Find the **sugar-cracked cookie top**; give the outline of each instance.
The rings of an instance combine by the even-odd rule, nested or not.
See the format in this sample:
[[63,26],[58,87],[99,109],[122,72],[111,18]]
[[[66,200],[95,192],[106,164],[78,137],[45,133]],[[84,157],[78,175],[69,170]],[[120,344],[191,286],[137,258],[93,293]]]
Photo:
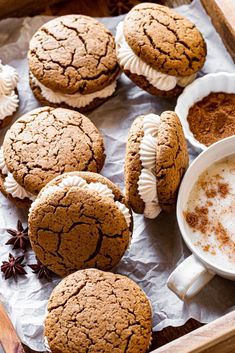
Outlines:
[[77,92],[84,94],[91,93],[102,89],[114,81],[119,71],[115,50],[115,41],[110,31],[106,29],[103,25],[93,18],[81,15],[67,15],[52,20],[42,26],[32,37],[28,56],[30,69],[34,76],[43,84],[50,89],[70,94]]
[[45,334],[52,352],[62,353],[67,352],[74,353],[95,352],[112,353],[110,352],[131,353],[144,353],[148,351],[151,339],[151,328],[152,324],[151,313],[151,307],[147,297],[137,284],[125,276],[89,269],[91,270],[82,270],[75,273],[62,280],[58,286],[53,291],[48,304],[48,313],[45,322]]
[[152,67],[159,71],[170,75],[179,76],[188,76],[197,72],[204,65],[206,54],[206,44],[200,32],[192,22],[167,7],[151,3],[146,3],[135,6],[127,15],[124,22],[124,32],[125,38],[132,50],[144,61]]
[[34,194],[38,194],[42,187],[55,177],[65,172],[74,171],[84,171],[99,172],[102,168],[105,159],[103,139],[99,131],[89,119],[80,113],[68,109],[46,107],[36,109],[19,118],[6,133],[3,146],[5,160],[9,171],[13,174],[14,179],[29,192]]
[[[106,178],[96,173],[82,172],[74,172],[72,173],[66,173],[54,179],[42,189],[30,210],[29,217],[29,234],[32,247],[40,261],[57,274],[61,276],[65,276],[79,269],[94,267],[104,270],[108,270],[112,268],[119,262],[128,246],[130,240],[132,228],[132,221],[128,226],[125,216],[115,201],[119,202],[126,206],[124,197],[118,188],[110,181]],[[88,183],[101,183],[101,185],[107,186],[113,194],[113,198],[102,194],[95,190],[87,187],[77,185],[71,186],[60,186],[62,181],[69,179],[80,178]]]

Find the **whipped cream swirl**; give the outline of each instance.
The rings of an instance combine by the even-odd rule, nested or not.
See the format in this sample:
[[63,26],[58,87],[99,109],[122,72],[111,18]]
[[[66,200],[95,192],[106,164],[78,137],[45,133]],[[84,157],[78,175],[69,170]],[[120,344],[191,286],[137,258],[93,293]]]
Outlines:
[[160,116],[153,114],[147,114],[143,119],[143,127],[144,135],[140,144],[139,153],[142,166],[143,167],[138,181],[138,192],[141,198],[145,204],[144,214],[146,218],[152,219],[157,217],[161,211],[161,208],[159,204],[157,192],[157,181],[155,173],[156,162],[157,137],[160,121]]
[[0,150],[0,169],[2,174],[6,176],[3,184],[7,193],[11,194],[14,198],[24,199],[27,198],[33,201],[35,200],[36,196],[32,194],[27,191],[19,184],[17,182],[14,178],[12,174],[9,172],[4,158],[3,147],[1,147]]
[[2,120],[9,116],[11,116],[16,110],[19,104],[19,100],[17,95],[14,90],[15,90],[18,80],[18,75],[15,69],[12,67],[8,65],[2,65],[1,60],[0,62],[0,120]]
[[15,198],[23,199],[28,198],[33,201],[35,200],[36,196],[26,191],[21,185],[17,183],[12,174],[8,172],[8,173],[4,181],[4,186],[7,192],[9,193]]
[[67,94],[61,93],[57,91],[54,91],[45,86],[37,80],[35,76],[31,73],[31,75],[33,83],[41,89],[41,93],[44,98],[48,101],[54,104],[56,104],[65,103],[74,108],[80,108],[84,107],[88,105],[94,100],[97,98],[106,98],[112,96],[115,90],[117,85],[117,81],[116,80],[106,87],[101,90],[97,91],[93,93],[85,94],[76,93],[72,94]]
[[[110,198],[114,200],[114,195],[112,190],[105,184],[99,182],[95,182],[87,183],[86,180],[79,176],[75,175],[70,175],[64,178],[63,178],[61,182],[57,185],[50,185],[43,188],[38,197],[42,197],[50,195],[56,192],[57,191],[62,189],[67,186],[71,187],[75,186],[76,187],[89,189],[99,193],[99,194]],[[116,205],[120,210],[124,216],[127,224],[129,228],[131,222],[131,215],[129,209],[122,203],[118,201],[114,201]],[[39,198],[37,198],[32,204],[29,213],[31,213],[34,207],[37,205]]]
[[153,68],[136,55],[133,51],[128,44],[125,39],[123,30],[124,22],[120,22],[117,27],[116,35],[115,39],[116,41],[117,53],[117,57],[120,65],[122,69],[130,71],[133,74],[141,75],[145,77],[151,85],[160,90],[167,91],[174,89],[176,85],[183,87],[187,86],[190,83],[196,78],[196,74],[188,76],[182,77],[178,77],[162,73]]

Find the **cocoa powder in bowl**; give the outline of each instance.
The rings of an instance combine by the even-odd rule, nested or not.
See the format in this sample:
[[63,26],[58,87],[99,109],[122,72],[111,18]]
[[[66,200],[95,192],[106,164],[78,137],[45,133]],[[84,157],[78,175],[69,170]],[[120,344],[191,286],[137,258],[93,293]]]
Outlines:
[[196,139],[201,143],[208,146],[217,141],[235,134],[235,94],[231,94],[221,92],[217,93],[212,93],[207,96],[200,101],[194,104],[189,110],[187,119],[189,124],[190,129]]

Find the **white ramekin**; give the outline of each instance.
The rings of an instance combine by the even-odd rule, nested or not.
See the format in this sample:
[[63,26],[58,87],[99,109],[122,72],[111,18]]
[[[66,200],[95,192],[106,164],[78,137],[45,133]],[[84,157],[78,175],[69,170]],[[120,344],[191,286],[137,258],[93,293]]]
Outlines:
[[183,126],[184,132],[187,139],[193,146],[201,150],[207,149],[207,146],[199,142],[194,136],[189,127],[187,119],[189,109],[197,102],[201,100],[212,92],[216,92],[235,93],[235,73],[218,72],[218,73],[208,74],[202,77],[197,79],[185,88],[181,95],[178,98],[175,110],[176,113],[179,117]]

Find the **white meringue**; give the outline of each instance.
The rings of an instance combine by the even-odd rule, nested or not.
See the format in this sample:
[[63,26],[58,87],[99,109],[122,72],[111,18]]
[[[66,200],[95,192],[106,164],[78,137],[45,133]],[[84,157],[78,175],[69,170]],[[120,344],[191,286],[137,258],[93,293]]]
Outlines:
[[147,135],[149,134],[153,136],[154,137],[156,137],[158,133],[160,122],[160,116],[152,113],[145,115],[143,119],[143,126],[144,134]]
[[114,195],[111,189],[106,185],[99,182],[95,183],[91,182],[92,183],[89,183],[87,187],[92,190],[96,191],[100,194],[104,196],[109,197],[113,199],[114,199]]
[[0,167],[2,174],[7,175],[8,173],[8,169],[5,162],[3,151],[3,147],[1,147],[0,150]]
[[142,166],[147,169],[151,169],[155,167],[156,165],[156,156],[157,140],[156,138],[150,135],[144,135],[144,136],[141,141],[140,146],[139,152]]
[[0,98],[0,120],[2,120],[8,116],[11,116],[16,110],[18,106],[19,102],[18,96],[16,95],[14,91],[12,91],[10,95],[1,95]]
[[21,185],[17,183],[12,174],[8,172],[8,173],[4,181],[4,186],[7,192],[11,194],[13,197],[21,199],[28,198],[31,200],[35,200],[36,196],[26,191]]
[[192,82],[196,78],[196,74],[191,75],[186,77],[178,77],[162,73],[153,68],[136,55],[130,47],[126,41],[124,35],[123,31],[123,27],[124,23],[120,22],[117,27],[116,36],[115,38],[117,46],[116,53],[117,51],[117,57],[122,68],[131,72],[131,73],[144,76],[149,82],[153,86],[158,89],[165,91],[168,91],[174,88],[177,84],[183,87]]
[[115,201],[115,203],[120,210],[123,214],[126,220],[128,227],[130,226],[131,222],[131,215],[129,209],[125,206],[126,205],[118,201]]
[[157,196],[157,188],[156,183],[157,183],[155,175],[149,170],[147,169],[142,169],[141,172],[138,182],[138,191],[142,200],[146,203],[149,202],[153,201]]
[[106,98],[112,96],[116,88],[117,82],[116,80],[106,87],[101,90],[97,91],[93,93],[85,94],[76,93],[72,94],[65,94],[51,90],[38,81],[35,76],[34,77],[32,73],[31,74],[32,79],[35,84],[36,85],[40,87],[41,91],[41,93],[45,99],[52,103],[54,103],[59,104],[63,102],[75,108],[80,108],[90,104],[94,99],[99,98]]

